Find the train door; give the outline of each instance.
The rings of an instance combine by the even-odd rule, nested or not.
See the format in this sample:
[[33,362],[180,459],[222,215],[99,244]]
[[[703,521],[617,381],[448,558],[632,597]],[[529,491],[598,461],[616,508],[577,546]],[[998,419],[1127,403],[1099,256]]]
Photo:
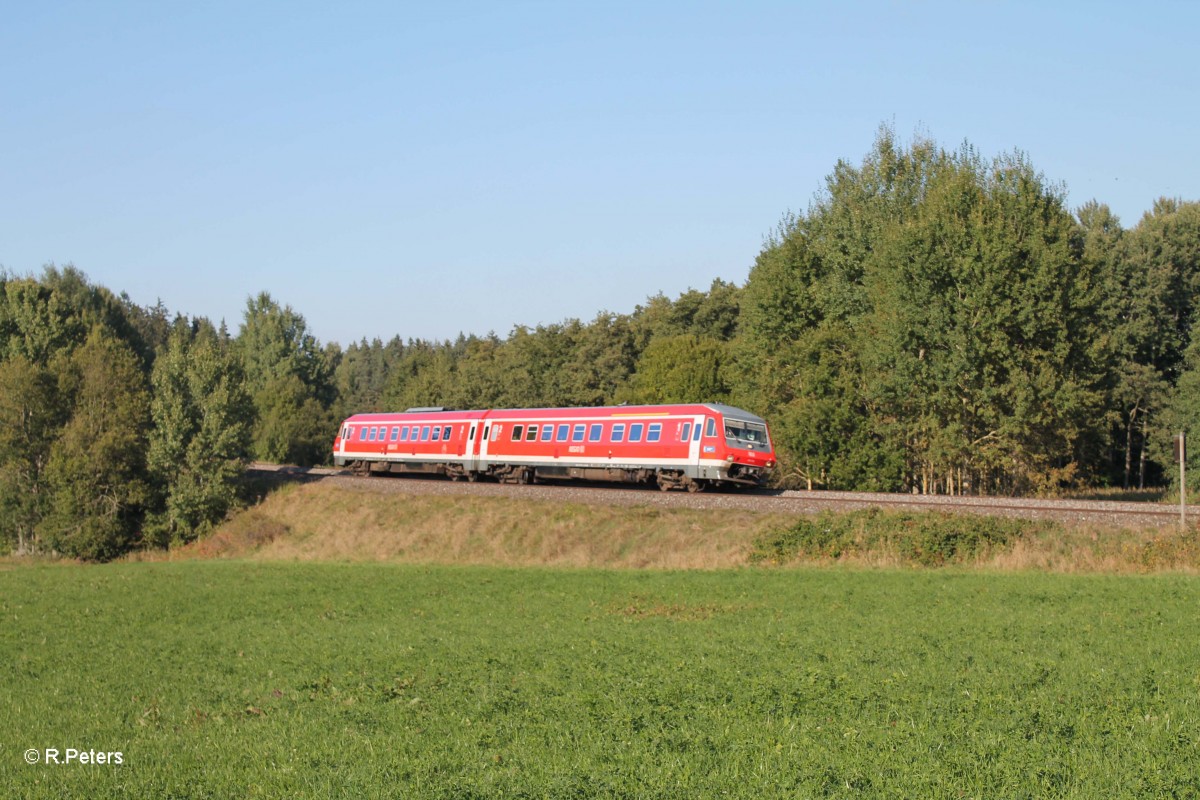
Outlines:
[[339,439],[338,444],[338,455],[344,455],[346,451],[346,443],[348,438],[353,435],[354,430],[353,426],[346,425],[342,431],[342,435]]
[[468,440],[467,445],[467,457],[464,465],[467,470],[476,472],[479,468],[480,437],[479,435],[480,423],[476,421],[472,421],[469,426]]
[[702,442],[703,443],[701,458],[711,458],[718,457],[720,443],[717,436],[718,426],[716,418],[712,416],[703,417],[704,428]]
[[478,455],[477,460],[477,468],[481,471],[486,470],[487,465],[489,458],[489,445],[492,438],[493,429],[493,425],[491,421],[485,418],[479,422],[480,428],[477,434],[477,451]]

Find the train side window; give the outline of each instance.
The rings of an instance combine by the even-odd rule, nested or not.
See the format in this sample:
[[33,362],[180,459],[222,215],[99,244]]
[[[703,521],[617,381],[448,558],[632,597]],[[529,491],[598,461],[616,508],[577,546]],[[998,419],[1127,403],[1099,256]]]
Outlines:
[[576,424],[573,429],[572,434],[572,441],[577,442],[581,442],[584,440],[585,428],[585,424]]
[[475,426],[472,425],[469,429],[468,441],[474,441],[475,437]]
[[483,438],[485,441],[488,439],[490,432],[490,425],[485,425],[483,434]]
[[515,442],[521,440],[524,426],[519,424],[513,426],[511,437],[511,440]]
[[419,426],[413,425],[410,430],[410,441],[417,441],[419,437]]
[[442,437],[443,441],[448,441],[451,437],[452,426],[443,426]]
[[407,441],[409,436],[409,429],[406,425],[400,429],[400,441]]
[[398,441],[399,435],[399,427],[394,425],[391,429],[391,433],[390,440],[393,441]]
[[599,423],[595,423],[590,426],[588,438],[588,442],[597,442],[601,441],[603,425]]
[[624,440],[625,428],[625,423],[618,423],[613,425],[611,436],[611,441],[618,444]]
[[359,440],[365,442],[368,431],[369,430],[365,427],[359,429]]
[[440,441],[440,426],[432,426],[432,441]]
[[554,427],[552,424],[547,424],[542,427],[540,441],[544,442],[548,442],[553,439]]
[[539,425],[530,425],[527,430],[525,440],[528,442],[533,442],[537,440],[539,429]]
[[634,423],[630,425],[629,442],[633,443],[641,441],[644,427],[644,423]]
[[706,425],[706,431],[705,436],[712,437],[716,435],[716,430],[715,421],[713,417],[708,417]]
[[566,424],[559,424],[557,428],[556,439],[559,442],[567,442],[570,426]]
[[427,426],[422,426],[420,440],[423,442],[429,440],[430,426],[426,425]]
[[651,423],[647,430],[647,436],[646,438],[647,442],[658,442],[661,436],[662,424],[660,423]]
[[680,441],[685,442],[689,441],[691,430],[691,422],[683,422],[681,428]]
[[375,441],[377,437],[378,429],[375,425],[370,428],[369,441]]
[[702,427],[698,422],[695,426],[693,436],[693,441],[699,441],[701,437],[702,431]]

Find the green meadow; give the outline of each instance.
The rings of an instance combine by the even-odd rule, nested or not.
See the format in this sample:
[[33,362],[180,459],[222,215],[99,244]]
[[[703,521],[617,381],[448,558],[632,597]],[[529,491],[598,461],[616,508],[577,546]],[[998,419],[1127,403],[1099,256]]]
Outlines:
[[[1103,576],[939,570],[745,569],[685,572],[191,560],[187,562],[0,567],[0,661],[6,670],[0,712],[0,789],[5,797],[255,798],[926,797],[1200,797],[1200,580],[1186,576]],[[122,764],[45,764],[45,749],[121,752]],[[39,763],[26,764],[28,749],[38,749]]]

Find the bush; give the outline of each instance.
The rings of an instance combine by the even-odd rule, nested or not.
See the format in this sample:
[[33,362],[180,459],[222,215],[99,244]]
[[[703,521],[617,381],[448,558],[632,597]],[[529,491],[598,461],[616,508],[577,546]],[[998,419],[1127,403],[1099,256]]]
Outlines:
[[1046,523],[990,517],[980,517],[931,512],[883,512],[877,508],[846,513],[823,513],[815,517],[800,518],[789,527],[772,532],[755,542],[750,557],[752,563],[779,565],[798,560],[828,560],[872,556],[885,556],[907,564],[931,567],[968,563],[979,557],[1011,546],[1017,539],[1045,528]]

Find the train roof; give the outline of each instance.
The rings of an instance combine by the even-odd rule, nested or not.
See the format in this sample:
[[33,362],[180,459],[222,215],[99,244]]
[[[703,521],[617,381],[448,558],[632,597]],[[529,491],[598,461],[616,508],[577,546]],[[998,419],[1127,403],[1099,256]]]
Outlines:
[[731,417],[736,419],[765,425],[766,421],[761,417],[752,413],[736,407],[720,404],[705,404],[707,408],[714,410],[724,417]]
[[500,418],[509,418],[532,414],[562,417],[577,415],[581,413],[607,413],[612,416],[659,416],[672,413],[685,414],[698,414],[714,412],[724,417],[766,425],[765,420],[759,416],[739,408],[723,404],[705,403],[682,404],[595,406],[500,409],[452,410],[437,408],[415,408],[400,412],[369,412],[351,415],[347,421],[370,420],[393,420],[398,422],[406,418],[417,419],[478,419],[488,416]]

